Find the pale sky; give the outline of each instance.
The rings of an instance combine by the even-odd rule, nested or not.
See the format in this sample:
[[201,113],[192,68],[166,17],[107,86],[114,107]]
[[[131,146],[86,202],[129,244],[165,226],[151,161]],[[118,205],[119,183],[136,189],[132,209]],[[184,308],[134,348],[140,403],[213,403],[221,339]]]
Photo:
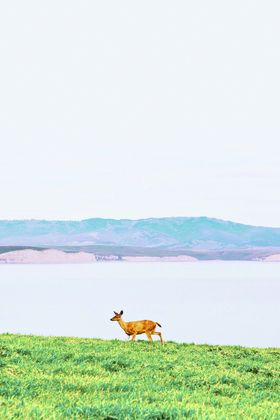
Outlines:
[[257,225],[280,226],[280,3],[276,1],[155,1],[83,1],[59,0],[43,2],[27,1],[0,2],[0,219],[38,218],[55,219],[79,219],[93,217],[134,218],[173,216],[207,216]]

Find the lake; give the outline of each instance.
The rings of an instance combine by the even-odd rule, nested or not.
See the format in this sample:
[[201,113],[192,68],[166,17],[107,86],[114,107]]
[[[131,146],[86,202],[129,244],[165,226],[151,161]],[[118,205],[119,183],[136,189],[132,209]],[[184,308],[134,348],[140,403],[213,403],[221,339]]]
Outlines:
[[[280,347],[280,263],[244,262],[227,262],[213,261],[190,263],[129,263],[119,262],[72,265],[0,265],[0,332],[45,335],[56,335],[103,338],[108,339],[128,339],[116,322],[109,322],[114,310],[124,310],[124,320],[151,319],[162,324],[163,339],[183,342],[270,347]],[[143,334],[139,339],[147,339]]]

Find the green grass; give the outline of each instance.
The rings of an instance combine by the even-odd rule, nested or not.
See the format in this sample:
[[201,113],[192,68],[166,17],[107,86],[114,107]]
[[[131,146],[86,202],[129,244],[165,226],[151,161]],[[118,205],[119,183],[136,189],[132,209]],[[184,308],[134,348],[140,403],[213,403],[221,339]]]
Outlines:
[[84,418],[111,419],[179,419],[185,418],[202,419],[280,419],[279,410],[280,382],[279,384],[280,349],[265,349],[234,347],[168,343],[163,346],[155,342],[151,344],[145,341],[130,342],[54,337],[41,337],[4,334],[0,336],[0,419],[22,418],[27,419],[80,419]]

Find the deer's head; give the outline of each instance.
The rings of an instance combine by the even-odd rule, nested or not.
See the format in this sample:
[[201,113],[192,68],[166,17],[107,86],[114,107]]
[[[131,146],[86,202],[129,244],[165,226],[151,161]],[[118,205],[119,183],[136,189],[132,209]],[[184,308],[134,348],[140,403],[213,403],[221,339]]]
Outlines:
[[115,315],[114,317],[109,320],[113,321],[118,321],[120,320],[122,315],[123,315],[123,310],[121,310],[120,313],[118,313],[114,311],[113,311]]

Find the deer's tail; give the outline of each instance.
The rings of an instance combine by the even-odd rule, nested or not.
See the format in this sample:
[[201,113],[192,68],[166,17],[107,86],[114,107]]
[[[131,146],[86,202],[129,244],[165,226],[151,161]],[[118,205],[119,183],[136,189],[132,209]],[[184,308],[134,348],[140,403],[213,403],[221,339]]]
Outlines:
[[157,321],[156,324],[160,327],[162,327],[161,324],[160,325]]

